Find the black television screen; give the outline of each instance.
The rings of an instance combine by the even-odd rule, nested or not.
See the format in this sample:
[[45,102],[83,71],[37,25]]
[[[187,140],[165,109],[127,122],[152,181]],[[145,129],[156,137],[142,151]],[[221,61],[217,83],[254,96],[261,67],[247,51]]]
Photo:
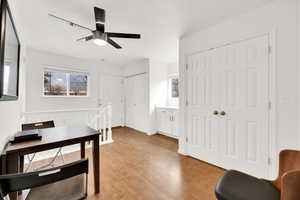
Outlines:
[[11,13],[8,5],[7,0],[1,0],[1,21],[0,28],[1,32],[0,39],[0,94],[0,100],[14,100],[18,99],[19,62],[20,52],[20,44],[15,27]]

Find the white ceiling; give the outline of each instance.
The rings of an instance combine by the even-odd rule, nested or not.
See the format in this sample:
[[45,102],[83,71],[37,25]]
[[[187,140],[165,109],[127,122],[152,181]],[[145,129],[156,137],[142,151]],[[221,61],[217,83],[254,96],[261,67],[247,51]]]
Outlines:
[[[181,35],[215,24],[225,19],[244,12],[272,1],[273,0],[100,0],[21,0],[17,2],[17,11],[21,19],[22,29],[22,33],[28,45],[34,48],[71,56],[92,59],[104,59],[109,62],[119,65],[122,65],[135,59],[146,58],[151,58],[170,63],[176,62],[178,58],[178,41]],[[94,16],[93,9],[94,5],[106,9],[106,31],[115,32],[139,33],[143,36],[141,40],[120,39],[115,39],[124,49],[118,50],[110,46],[100,47],[90,43],[75,42],[76,39],[91,33],[71,27],[66,24],[57,22],[48,16],[48,12],[94,29]]]

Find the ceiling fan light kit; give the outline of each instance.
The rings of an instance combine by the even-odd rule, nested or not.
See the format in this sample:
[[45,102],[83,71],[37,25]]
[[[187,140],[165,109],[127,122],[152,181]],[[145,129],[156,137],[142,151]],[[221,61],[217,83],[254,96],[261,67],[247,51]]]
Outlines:
[[94,39],[93,41],[96,45],[101,46],[106,46],[107,44],[108,43],[104,40],[100,39]]
[[76,41],[88,41],[93,40],[94,43],[100,46],[104,46],[108,43],[114,47],[118,49],[121,49],[122,47],[110,38],[119,38],[136,39],[140,39],[142,35],[138,34],[122,33],[117,33],[105,32],[105,10],[97,7],[94,7],[96,30],[93,30],[65,19],[56,16],[52,14],[49,14],[49,16],[61,21],[62,22],[67,23],[73,27],[75,27],[90,31],[92,32],[92,35],[87,36],[79,39]]

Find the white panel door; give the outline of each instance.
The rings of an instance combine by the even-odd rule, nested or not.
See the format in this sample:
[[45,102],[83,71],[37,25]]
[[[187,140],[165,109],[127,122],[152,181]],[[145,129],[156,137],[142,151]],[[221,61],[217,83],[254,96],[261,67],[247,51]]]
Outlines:
[[124,88],[123,79],[122,77],[106,75],[102,75],[100,78],[100,82],[99,101],[99,106],[108,104],[108,103],[112,105],[112,126],[114,127],[119,126],[123,126],[124,124]]
[[[268,81],[269,59],[268,48],[269,44],[267,35],[257,38],[219,48],[198,54],[189,57],[188,82],[188,99],[189,103],[187,115],[188,119],[189,149],[190,154],[194,155],[198,158],[228,169],[237,169],[257,176],[264,177],[268,176],[268,116],[269,112],[268,107]],[[206,146],[207,137],[214,138],[209,140],[213,145],[217,146],[212,154],[212,158],[206,158],[211,153]],[[218,111],[218,115],[213,115],[214,110]],[[211,98],[208,94],[212,94]]]
[[269,55],[268,51],[269,43],[268,37],[265,36],[222,48],[217,50],[222,57],[219,68],[219,76],[221,92],[221,110],[225,112],[225,115],[220,115],[221,119],[221,123],[222,141],[224,141],[221,146],[222,162],[226,168],[237,169],[262,177],[268,177],[268,150],[269,146],[268,137],[268,119],[269,111],[268,106],[269,94],[268,87]]
[[188,68],[187,81],[188,85],[187,98],[188,102],[187,113],[188,141],[188,150],[190,155],[213,164],[218,165],[219,157],[219,126],[220,120],[218,116],[213,113],[219,110],[219,97],[217,79],[216,75],[217,75],[216,67],[214,64],[214,52],[209,51],[203,53],[190,56],[188,62]]
[[149,109],[148,104],[149,106],[148,93],[148,75],[146,74],[142,74],[127,78],[126,79],[126,89],[125,87],[126,93],[126,126],[139,130],[143,132],[148,132],[149,126]]

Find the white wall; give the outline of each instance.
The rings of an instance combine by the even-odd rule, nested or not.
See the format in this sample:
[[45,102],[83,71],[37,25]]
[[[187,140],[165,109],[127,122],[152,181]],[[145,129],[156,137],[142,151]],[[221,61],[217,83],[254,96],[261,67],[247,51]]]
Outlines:
[[[81,109],[86,108],[96,108],[97,106],[99,86],[98,75],[103,74],[122,75],[122,70],[120,67],[114,66],[101,62],[87,60],[60,55],[57,55],[50,53],[33,49],[28,49],[27,54],[27,61],[26,84],[26,112],[46,111],[51,110]],[[89,97],[43,97],[43,70],[46,68],[52,68],[50,67],[59,68],[65,68],[69,69],[85,71],[90,74],[90,80]]]
[[142,73],[149,73],[149,59],[143,59],[132,62],[123,66],[123,75],[124,77]]
[[[297,43],[298,39],[297,16],[297,0],[278,0],[266,6],[252,11],[240,16],[235,17],[197,33],[192,33],[180,39],[180,75],[183,81],[185,56],[197,51],[207,49],[221,45],[229,42],[254,36],[258,34],[265,33],[272,31],[276,31],[276,93],[276,105],[273,106],[277,114],[276,118],[277,122],[275,135],[277,144],[274,151],[278,152],[279,150],[289,148],[299,148],[299,135],[297,127],[298,117],[297,110],[297,94],[298,90],[297,81]],[[180,151],[184,152],[183,148],[184,141],[182,136],[180,143]],[[183,95],[182,87],[184,83],[181,82],[181,89],[180,94]],[[180,104],[182,108],[184,104],[183,98]],[[184,133],[182,125],[180,131]],[[181,116],[184,114],[181,108]]]
[[167,64],[164,63],[159,61],[150,60],[149,81],[150,94],[149,99],[150,97],[149,109],[150,121],[151,125],[150,127],[149,134],[155,134],[157,131],[155,113],[155,108],[157,107],[166,106],[167,102],[168,86],[168,68]]
[[167,70],[168,75],[173,75],[177,74],[178,76],[179,72],[179,68],[178,63],[171,63],[170,65],[169,63],[167,67],[168,69],[167,68],[168,72]]
[[15,25],[17,29],[18,34],[21,44],[21,59],[20,64],[19,95],[19,99],[16,101],[0,101],[0,125],[1,129],[0,134],[0,148],[1,150],[9,138],[17,132],[20,128],[21,113],[24,105],[22,104],[25,102],[24,83],[25,65],[24,58],[26,54],[26,45],[24,42],[20,21],[20,17],[17,11],[19,8],[17,7],[16,0],[9,0],[9,2]]
[[[142,120],[143,123],[141,124],[142,128],[139,125],[139,128],[133,127],[148,134],[155,134],[157,131],[155,120],[155,106],[166,106],[167,100],[167,83],[168,71],[169,69],[167,64],[163,62],[151,59],[144,59],[129,64],[125,66],[123,70],[124,72],[124,77],[142,73],[148,73],[147,80],[147,88],[143,88],[147,91],[147,99],[145,99],[145,104],[147,105],[148,109],[147,113],[145,113],[145,116],[140,116],[145,120]],[[125,88],[125,90],[130,90],[130,88]]]

